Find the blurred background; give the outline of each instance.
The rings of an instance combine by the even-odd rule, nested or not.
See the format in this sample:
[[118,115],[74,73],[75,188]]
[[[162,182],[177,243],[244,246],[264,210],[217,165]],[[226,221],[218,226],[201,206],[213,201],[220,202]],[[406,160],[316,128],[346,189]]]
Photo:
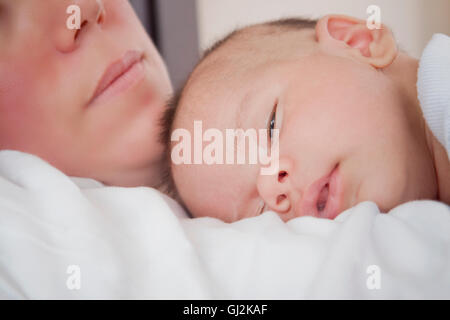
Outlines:
[[381,10],[381,21],[392,29],[401,48],[405,50],[414,57],[419,58],[424,47],[433,34],[439,32],[450,35],[450,0],[293,0],[130,0],[164,58],[167,64],[175,87],[181,86],[203,50],[234,29],[255,23],[285,17],[300,16],[310,18],[318,18],[326,14],[335,13],[351,15],[365,20],[370,16],[366,12],[368,5],[377,5]]

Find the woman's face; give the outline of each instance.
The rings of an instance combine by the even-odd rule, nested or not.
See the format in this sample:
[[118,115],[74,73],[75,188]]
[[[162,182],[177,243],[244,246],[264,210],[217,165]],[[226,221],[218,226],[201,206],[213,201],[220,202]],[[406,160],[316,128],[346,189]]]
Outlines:
[[[161,161],[162,147],[158,141],[158,123],[165,101],[172,91],[165,65],[127,0],[49,0],[43,1],[21,0],[0,0],[0,149],[11,149],[35,154],[69,175],[94,178],[105,183],[124,186],[150,185],[158,179],[159,166]],[[66,12],[70,5],[78,5],[81,13],[81,30],[71,30],[66,25],[72,14]]]

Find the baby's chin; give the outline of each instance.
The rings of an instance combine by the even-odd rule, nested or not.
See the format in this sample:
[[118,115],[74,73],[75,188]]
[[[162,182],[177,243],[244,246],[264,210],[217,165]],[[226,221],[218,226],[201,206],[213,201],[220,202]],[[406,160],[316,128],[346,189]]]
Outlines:
[[375,190],[365,195],[365,191],[361,194],[361,198],[359,202],[366,201],[370,201],[374,202],[382,213],[387,213],[398,206],[408,202],[417,200],[426,199],[433,199],[428,194],[424,194],[422,189],[415,187],[417,186],[397,185],[393,185],[389,188],[385,186],[377,186],[372,186]]

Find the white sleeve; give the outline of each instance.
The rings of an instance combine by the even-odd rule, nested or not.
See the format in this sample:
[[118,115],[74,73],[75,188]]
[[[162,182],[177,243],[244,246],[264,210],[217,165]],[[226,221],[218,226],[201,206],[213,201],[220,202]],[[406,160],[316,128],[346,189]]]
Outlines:
[[424,116],[431,130],[440,143],[445,147],[450,158],[450,37],[443,34],[435,34],[425,48],[419,63],[418,78],[417,84],[418,96]]

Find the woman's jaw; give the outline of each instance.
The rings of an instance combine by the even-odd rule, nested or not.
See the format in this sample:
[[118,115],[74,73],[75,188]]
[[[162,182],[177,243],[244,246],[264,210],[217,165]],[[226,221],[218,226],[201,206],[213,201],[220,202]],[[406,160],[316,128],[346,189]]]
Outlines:
[[[103,0],[104,16],[100,21],[95,20],[98,9],[95,1],[80,1],[79,6],[87,21],[76,37],[74,32],[66,27],[68,1],[48,0],[45,4],[20,0],[6,3],[8,25],[0,30],[0,38],[7,44],[0,48],[0,110],[0,148],[17,150],[37,155],[69,175],[93,178],[105,183],[122,186],[155,185],[157,177],[163,149],[158,140],[159,132],[158,124],[166,100],[173,91],[166,68],[162,59],[127,1],[113,0]],[[93,105],[86,107],[100,85],[104,86]],[[127,68],[126,64],[132,60],[134,53],[140,53],[140,59]],[[28,26],[27,30],[19,29],[20,25]]]

